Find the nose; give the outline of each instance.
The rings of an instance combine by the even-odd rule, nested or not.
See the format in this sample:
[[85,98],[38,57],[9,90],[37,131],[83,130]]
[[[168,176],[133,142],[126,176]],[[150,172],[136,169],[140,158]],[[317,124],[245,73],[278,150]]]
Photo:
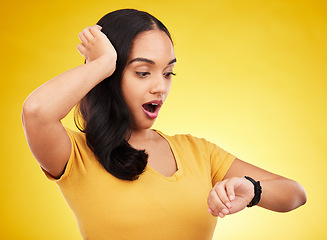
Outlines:
[[153,83],[151,88],[150,93],[155,94],[165,95],[167,92],[169,88],[169,84],[170,84],[169,80],[167,79],[163,76],[157,76],[154,80],[153,78]]

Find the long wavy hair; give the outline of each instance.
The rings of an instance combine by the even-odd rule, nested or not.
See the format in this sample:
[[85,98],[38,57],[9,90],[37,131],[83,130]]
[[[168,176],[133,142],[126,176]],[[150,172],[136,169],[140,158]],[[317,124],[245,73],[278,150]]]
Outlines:
[[172,40],[169,32],[165,26],[157,19],[148,13],[132,9],[122,9],[106,14],[96,23],[102,27],[102,32],[109,38],[117,53],[116,70],[111,76],[105,79],[91,90],[80,102],[76,107],[74,120],[76,125],[79,130],[85,133],[88,146],[94,153],[98,160],[108,172],[119,179],[128,180],[136,180],[146,167],[148,156],[145,150],[138,150],[133,148],[128,142],[133,126],[133,120],[122,95],[121,84],[122,75],[127,63],[133,41],[137,35],[143,32],[158,29],[166,33],[168,37]]

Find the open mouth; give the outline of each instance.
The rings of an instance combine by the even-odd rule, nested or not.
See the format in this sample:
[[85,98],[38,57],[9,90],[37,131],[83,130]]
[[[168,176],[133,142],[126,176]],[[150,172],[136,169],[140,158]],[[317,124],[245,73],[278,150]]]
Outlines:
[[158,107],[160,105],[153,103],[148,103],[150,104],[146,104],[142,105],[145,110],[151,113],[154,113]]
[[146,103],[142,105],[143,110],[144,112],[149,118],[154,119],[158,116],[158,113],[161,107],[162,103],[162,101],[153,101]]

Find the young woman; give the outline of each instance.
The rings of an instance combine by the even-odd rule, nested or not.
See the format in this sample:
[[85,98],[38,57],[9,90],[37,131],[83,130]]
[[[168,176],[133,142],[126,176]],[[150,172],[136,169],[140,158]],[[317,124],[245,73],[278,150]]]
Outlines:
[[[170,90],[174,66],[176,62],[173,45],[169,32],[161,22],[146,12],[128,9],[108,13],[94,26],[88,27],[79,34],[81,42],[78,46],[78,50],[86,59],[85,64],[72,69],[52,79],[33,92],[26,100],[23,107],[22,120],[27,140],[33,154],[49,179],[56,181],[76,217],[83,239],[211,239],[213,234],[218,216],[222,217],[240,211],[248,206],[257,205],[275,211],[284,212],[297,208],[306,202],[306,194],[301,185],[294,181],[266,171],[242,161],[210,142],[188,135],[167,136],[159,131],[150,129],[158,115],[158,113]],[[82,132],[76,132],[64,127],[60,122],[76,104],[81,121],[76,118],[76,123]]]

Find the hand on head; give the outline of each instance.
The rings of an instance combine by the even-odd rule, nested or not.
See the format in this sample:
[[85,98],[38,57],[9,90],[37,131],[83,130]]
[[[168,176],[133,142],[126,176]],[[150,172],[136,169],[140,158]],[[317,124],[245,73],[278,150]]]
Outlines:
[[99,62],[99,64],[103,65],[108,72],[109,77],[115,70],[116,66],[117,54],[115,49],[108,38],[105,34],[101,32],[102,27],[98,25],[93,25],[95,26],[90,26],[86,28],[81,32],[80,32],[78,36],[81,41],[82,42],[76,46],[80,54],[86,59],[86,63],[93,61]]

